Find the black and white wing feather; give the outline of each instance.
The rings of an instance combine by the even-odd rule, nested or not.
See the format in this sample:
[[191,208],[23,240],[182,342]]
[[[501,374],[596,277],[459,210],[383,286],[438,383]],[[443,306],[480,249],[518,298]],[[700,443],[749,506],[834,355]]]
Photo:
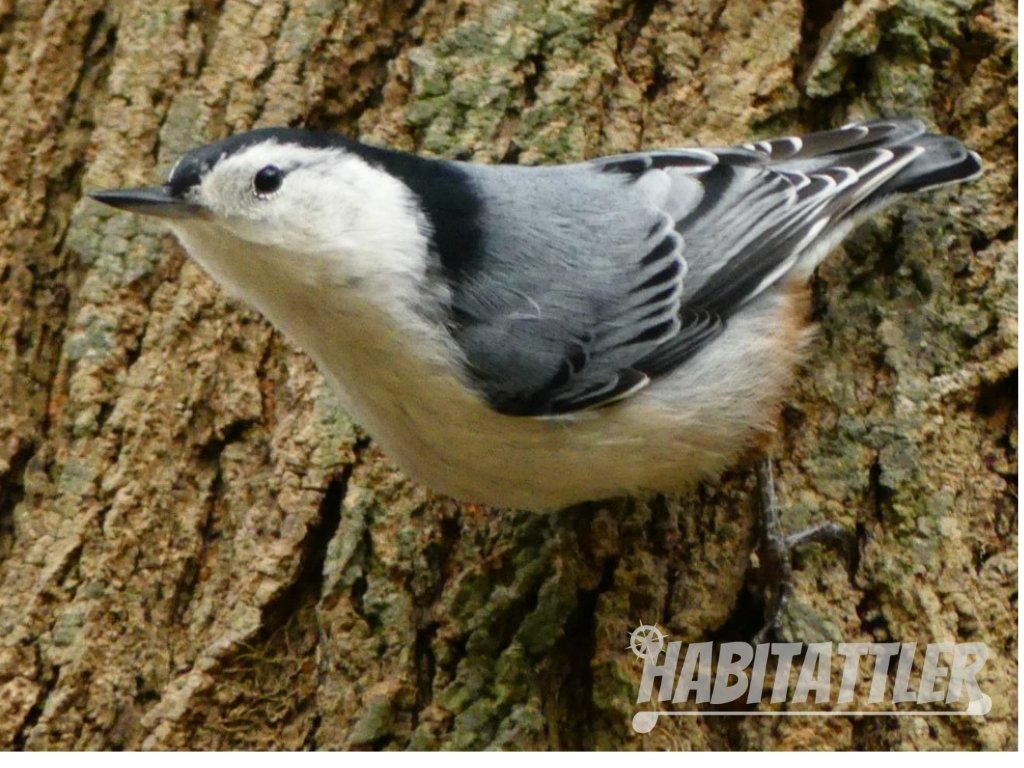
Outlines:
[[471,378],[497,409],[514,415],[554,415],[610,403],[639,391],[649,383],[651,376],[631,365],[669,340],[686,335],[681,300],[687,265],[682,256],[683,240],[670,218],[649,205],[633,218],[621,210],[617,224],[605,231],[600,225],[599,210],[577,210],[563,214],[539,209],[533,220],[491,213],[498,221],[485,222],[484,263],[466,266],[452,286],[453,334],[465,353]]
[[460,264],[457,279],[451,280],[452,333],[465,355],[470,378],[495,409],[514,415],[552,416],[607,405],[639,392],[653,379],[671,372],[720,334],[733,313],[787,276],[806,276],[858,219],[894,196],[973,177],[980,172],[980,159],[954,139],[928,133],[918,120],[858,122],[833,131],[770,140],[731,148],[651,151],[610,157],[575,166],[536,168],[462,166],[481,199],[478,249]]

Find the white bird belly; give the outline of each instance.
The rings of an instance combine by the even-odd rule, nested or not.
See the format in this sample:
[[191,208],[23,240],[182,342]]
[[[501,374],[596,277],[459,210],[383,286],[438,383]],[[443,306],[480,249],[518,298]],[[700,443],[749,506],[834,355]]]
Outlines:
[[416,293],[386,274],[378,284],[354,290],[333,275],[329,262],[317,271],[308,263],[299,281],[286,253],[260,251],[198,224],[177,231],[188,249],[221,283],[254,305],[318,364],[351,417],[368,431],[401,470],[430,488],[461,500],[496,506],[544,510],[621,495],[679,491],[724,468],[761,432],[770,429],[775,408],[783,397],[806,334],[804,287],[790,282],[767,290],[730,320],[724,332],[677,369],[624,400],[606,407],[550,418],[507,416],[492,410],[459,373],[457,348],[449,335],[419,318],[396,318],[367,303],[364,297],[390,291],[385,307],[411,307]]
[[607,407],[551,418],[508,416],[493,411],[445,366],[425,364],[422,344],[405,352],[401,341],[376,348],[337,348],[315,355],[351,416],[365,427],[396,465],[416,480],[457,499],[496,506],[532,509],[555,509],[575,503],[623,495],[679,491],[723,469],[761,433],[770,428],[775,409],[783,397],[806,334],[790,291],[771,291],[743,311],[716,340],[681,367],[625,401]]

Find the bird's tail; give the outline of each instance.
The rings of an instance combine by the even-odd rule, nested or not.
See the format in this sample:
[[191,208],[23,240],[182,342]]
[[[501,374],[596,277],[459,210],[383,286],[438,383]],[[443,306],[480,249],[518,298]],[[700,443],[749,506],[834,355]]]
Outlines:
[[797,201],[804,200],[805,224],[812,236],[801,243],[797,272],[809,274],[857,222],[901,195],[974,178],[982,172],[981,158],[955,138],[928,132],[924,123],[914,119],[880,119],[853,123],[834,130],[764,141],[746,148],[768,155],[767,165],[792,180],[797,187]]
[[[798,139],[788,138],[762,142],[757,148],[768,151],[772,163],[807,173],[819,172],[847,164],[857,167],[866,161],[878,180],[869,193],[858,199],[848,213],[863,213],[896,195],[916,192],[951,183],[973,179],[981,173],[982,163],[978,154],[965,148],[960,141],[952,137],[929,133],[925,124],[917,119],[879,119],[852,123],[838,129],[809,134]],[[893,154],[885,164],[872,163],[873,150],[887,150]]]
[[961,142],[953,137],[924,133],[913,138],[910,143],[924,150],[913,161],[879,189],[878,194],[884,198],[894,194],[918,192],[951,183],[970,180],[980,175],[982,168],[981,158],[976,152],[967,150]]

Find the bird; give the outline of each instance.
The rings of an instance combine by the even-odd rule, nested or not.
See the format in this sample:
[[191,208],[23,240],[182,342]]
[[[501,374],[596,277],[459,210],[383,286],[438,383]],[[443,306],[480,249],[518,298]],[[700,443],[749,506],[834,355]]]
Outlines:
[[932,133],[920,119],[857,120],[839,128],[730,146],[654,149],[559,165],[489,165],[429,157],[368,145],[332,132],[285,127],[252,130],[188,151],[159,186],[92,191],[91,197],[107,206],[163,219],[193,259],[226,290],[252,306],[316,362],[343,407],[409,477],[457,500],[502,508],[550,510],[607,498],[681,492],[722,472],[771,432],[811,335],[809,277],[861,220],[904,195],[978,177],[982,159],[955,138]]

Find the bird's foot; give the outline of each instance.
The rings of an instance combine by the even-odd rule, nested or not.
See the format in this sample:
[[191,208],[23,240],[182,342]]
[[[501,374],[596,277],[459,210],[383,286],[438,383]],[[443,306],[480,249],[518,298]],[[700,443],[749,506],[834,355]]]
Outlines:
[[776,634],[793,593],[792,572],[792,554],[809,545],[818,543],[833,547],[840,547],[848,551],[854,540],[853,533],[836,523],[824,522],[787,536],[781,525],[774,483],[771,457],[767,456],[758,464],[757,473],[760,496],[760,529],[758,549],[760,581],[765,594],[764,624],[755,637],[755,643],[764,642]]

